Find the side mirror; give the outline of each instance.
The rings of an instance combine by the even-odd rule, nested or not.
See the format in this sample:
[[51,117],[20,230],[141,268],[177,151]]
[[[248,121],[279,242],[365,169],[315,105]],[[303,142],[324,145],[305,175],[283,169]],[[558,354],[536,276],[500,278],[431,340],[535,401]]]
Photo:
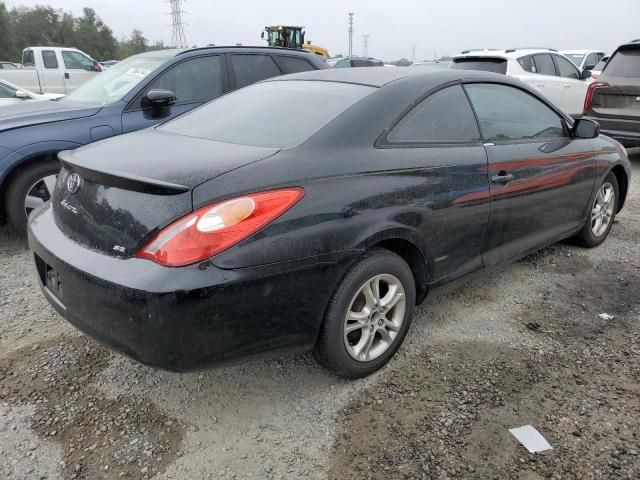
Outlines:
[[103,70],[100,64],[96,61],[95,60],[92,64],[90,71],[97,72],[102,72]]
[[581,77],[584,80],[591,78],[592,74],[591,70],[589,69],[587,69],[582,72]]
[[143,96],[141,104],[144,109],[152,109],[154,114],[161,114],[163,110],[176,103],[177,99],[174,93],[170,90],[158,89],[152,89]]
[[594,69],[595,68],[595,64],[591,65],[586,65],[583,70],[588,71],[590,71]]
[[261,39],[264,39],[265,37],[265,31],[262,31],[261,34]]
[[600,126],[598,122],[588,119],[577,119],[574,124],[573,129],[573,137],[583,139],[590,139],[598,137],[600,134]]
[[20,90],[16,90],[15,94],[15,98],[22,99],[28,99],[30,98],[28,94],[24,91]]

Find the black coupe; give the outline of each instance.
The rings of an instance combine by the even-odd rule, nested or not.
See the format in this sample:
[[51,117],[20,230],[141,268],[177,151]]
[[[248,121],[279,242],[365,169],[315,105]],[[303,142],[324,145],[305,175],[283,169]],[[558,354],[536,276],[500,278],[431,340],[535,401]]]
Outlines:
[[375,372],[393,356],[407,334],[415,304],[421,303],[432,289],[483,268],[510,261],[570,236],[589,248],[604,242],[624,202],[630,179],[630,166],[624,149],[615,141],[600,135],[597,122],[569,118],[528,86],[499,74],[456,70],[418,73],[414,70],[374,68],[309,72],[269,80],[231,93],[159,126],[59,154],[63,165],[51,200],[30,218],[29,239],[45,297],[63,316],[82,331],[144,363],[181,372],[264,352],[313,349],[316,359],[337,374],[354,379]]

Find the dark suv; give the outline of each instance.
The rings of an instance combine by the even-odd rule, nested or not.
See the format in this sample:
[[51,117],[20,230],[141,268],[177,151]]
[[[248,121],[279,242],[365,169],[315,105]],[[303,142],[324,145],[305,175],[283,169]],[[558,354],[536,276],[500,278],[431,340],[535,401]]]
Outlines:
[[0,108],[0,222],[6,217],[19,230],[26,230],[27,217],[32,210],[49,199],[60,167],[57,158],[58,151],[73,149],[106,138],[150,127],[179,115],[229,91],[246,86],[264,79],[284,74],[329,68],[318,57],[299,50],[263,47],[209,47],[195,49],[154,51],[130,57],[91,79],[69,95],[59,100],[7,106]]
[[584,113],[585,117],[599,122],[603,133],[617,140],[627,147],[635,147],[640,146],[640,40],[636,40],[619,47],[610,58],[596,81],[590,84],[585,100]]

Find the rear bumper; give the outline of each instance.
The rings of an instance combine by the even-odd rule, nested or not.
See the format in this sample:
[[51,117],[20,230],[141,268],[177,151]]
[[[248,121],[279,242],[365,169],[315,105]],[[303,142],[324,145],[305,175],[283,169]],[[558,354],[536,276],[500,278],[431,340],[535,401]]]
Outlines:
[[600,117],[596,116],[584,116],[584,118],[596,121],[600,124],[601,130],[602,133],[616,140],[626,147],[635,147],[640,146],[640,120],[630,120]]
[[[221,270],[210,263],[178,268],[166,268],[146,260],[114,258],[88,249],[65,236],[55,225],[50,207],[45,207],[31,219],[29,229],[29,243],[34,255],[43,293],[56,310],[73,325],[95,339],[145,364],[175,371],[198,369],[239,358],[273,351],[310,349],[315,343],[326,305],[337,283],[357,252],[345,252],[291,262],[239,270]],[[45,280],[48,268],[55,274],[60,286],[59,290],[47,286]]]

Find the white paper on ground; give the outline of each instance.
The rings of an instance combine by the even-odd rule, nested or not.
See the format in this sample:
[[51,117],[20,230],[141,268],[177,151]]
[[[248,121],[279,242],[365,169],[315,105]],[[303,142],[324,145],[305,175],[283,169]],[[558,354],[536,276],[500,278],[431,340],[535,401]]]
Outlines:
[[510,433],[514,435],[530,453],[537,453],[552,449],[551,445],[547,441],[535,428],[527,424],[526,426],[510,429]]

